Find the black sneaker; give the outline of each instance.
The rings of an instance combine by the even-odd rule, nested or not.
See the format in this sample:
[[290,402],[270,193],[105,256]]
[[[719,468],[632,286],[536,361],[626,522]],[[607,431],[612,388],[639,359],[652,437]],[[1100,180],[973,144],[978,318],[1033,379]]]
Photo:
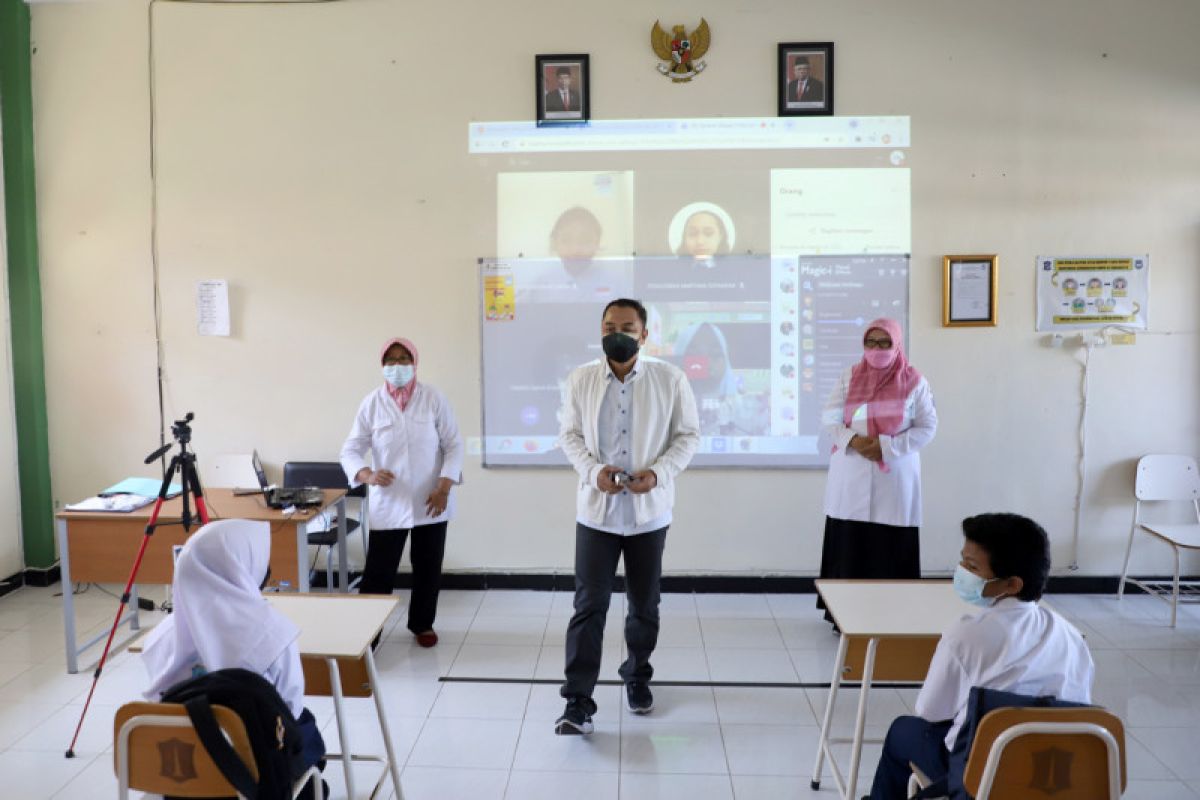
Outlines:
[[631,681],[625,685],[626,692],[627,706],[632,713],[642,715],[650,713],[653,708],[653,696],[648,684],[643,681]]
[[591,734],[594,730],[592,716],[598,708],[591,698],[581,697],[573,697],[568,699],[563,713],[555,723],[555,733],[559,735],[584,735]]

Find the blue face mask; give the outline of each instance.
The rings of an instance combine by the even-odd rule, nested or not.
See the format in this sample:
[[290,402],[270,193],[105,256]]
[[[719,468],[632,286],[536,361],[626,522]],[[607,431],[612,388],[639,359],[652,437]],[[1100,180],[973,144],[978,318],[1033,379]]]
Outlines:
[[982,593],[986,584],[996,579],[985,579],[971,572],[960,564],[956,567],[953,578],[953,587],[962,600],[970,604],[982,607],[990,607],[997,598],[984,597]]
[[390,385],[397,389],[405,387],[413,380],[415,373],[415,367],[410,364],[401,364],[399,365],[389,365],[382,368],[383,377]]

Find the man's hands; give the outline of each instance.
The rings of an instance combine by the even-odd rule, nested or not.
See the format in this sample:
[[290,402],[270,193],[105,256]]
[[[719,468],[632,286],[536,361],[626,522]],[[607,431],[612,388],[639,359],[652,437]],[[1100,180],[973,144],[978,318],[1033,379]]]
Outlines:
[[883,462],[883,457],[881,443],[877,437],[854,435],[848,444],[849,448],[856,451],[865,458],[873,462]]
[[597,477],[597,487],[607,494],[617,494],[626,489],[635,494],[645,494],[657,486],[657,478],[654,472],[650,470],[644,470],[633,474],[630,479],[622,483],[617,484],[615,477],[623,472],[621,468],[609,465],[605,465]]

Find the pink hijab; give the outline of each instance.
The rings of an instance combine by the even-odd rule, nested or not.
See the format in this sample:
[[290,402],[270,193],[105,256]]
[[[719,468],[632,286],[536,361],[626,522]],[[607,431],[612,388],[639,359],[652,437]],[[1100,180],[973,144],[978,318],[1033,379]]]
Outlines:
[[417,386],[417,381],[415,375],[419,360],[419,354],[414,344],[406,338],[397,337],[389,340],[384,344],[380,352],[380,359],[381,365],[388,350],[394,345],[399,344],[409,352],[413,360],[414,376],[413,380],[407,385],[397,389],[385,380],[384,385],[390,395],[396,402],[401,411],[405,410]]
[[869,436],[897,434],[903,421],[905,405],[908,396],[921,380],[921,374],[909,364],[903,349],[901,327],[897,321],[886,318],[880,318],[869,323],[863,337],[873,329],[882,330],[890,336],[896,355],[891,364],[883,369],[872,367],[864,358],[852,368],[849,387],[844,405],[844,424],[849,427],[856,409],[866,404],[868,411],[867,423]]

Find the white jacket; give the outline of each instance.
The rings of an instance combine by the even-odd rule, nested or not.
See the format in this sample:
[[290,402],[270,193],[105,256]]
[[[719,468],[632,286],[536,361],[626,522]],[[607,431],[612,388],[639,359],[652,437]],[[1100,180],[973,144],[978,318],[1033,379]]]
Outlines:
[[[674,480],[688,465],[699,444],[699,422],[693,393],[684,373],[675,366],[649,356],[639,356],[636,368],[640,371],[639,379],[630,383],[632,389],[633,447],[633,471],[653,470],[658,485],[648,493],[633,495],[636,523],[640,525],[668,514],[673,507],[675,492]],[[577,518],[600,525],[605,518],[606,496],[598,487],[597,480],[603,465],[597,458],[599,413],[607,386],[608,363],[602,358],[579,367],[569,375],[564,391],[562,419],[558,443],[579,475],[577,498]]]
[[868,436],[866,411],[864,406],[855,413],[850,428],[844,425],[844,405],[852,368],[848,368],[842,375],[830,396],[823,412],[822,423],[836,451],[831,455],[825,495],[825,515],[837,519],[869,522],[904,527],[915,527],[921,524],[921,487],[919,450],[935,438],[937,415],[931,390],[923,377],[907,397],[901,429],[897,434],[879,436],[884,461],[890,469],[886,473],[874,463],[848,447],[853,435]]
[[461,484],[464,448],[453,411],[443,394],[429,384],[419,383],[403,413],[383,385],[364,397],[340,454],[340,461],[352,488],[361,484],[354,477],[364,467],[372,466],[367,457],[370,452],[375,470],[388,469],[396,475],[393,483],[386,487],[371,485],[369,489],[370,525],[372,529],[405,529],[452,519],[455,506],[455,492],[451,492],[448,504],[442,515],[431,518],[426,511],[426,501],[442,477]]

